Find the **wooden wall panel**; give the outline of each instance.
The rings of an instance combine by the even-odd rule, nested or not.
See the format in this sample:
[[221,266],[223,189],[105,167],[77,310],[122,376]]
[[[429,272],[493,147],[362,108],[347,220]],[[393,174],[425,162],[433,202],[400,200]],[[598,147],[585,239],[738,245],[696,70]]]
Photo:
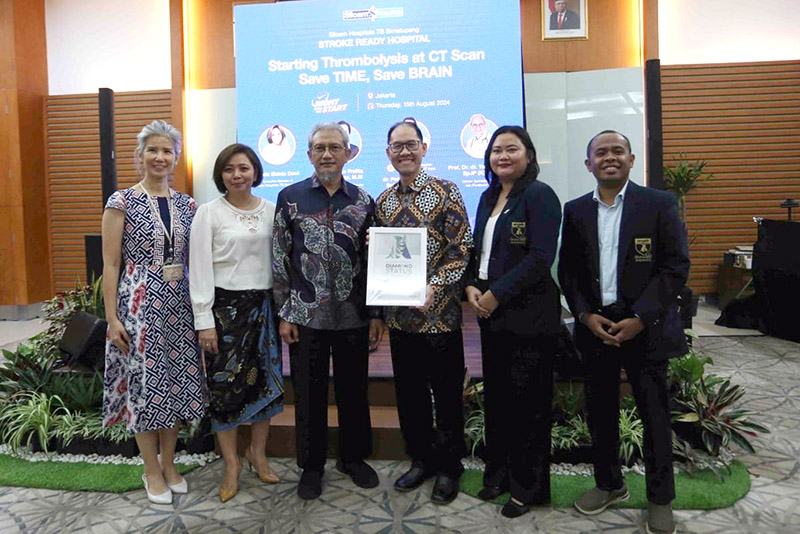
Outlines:
[[[76,281],[85,282],[85,263],[84,234],[101,232],[102,202],[98,106],[96,94],[82,95],[50,96],[45,105],[46,123],[46,158],[49,199],[49,224],[51,239],[51,271],[55,291],[63,291],[74,287]],[[145,124],[155,119],[172,120],[171,90],[115,94],[115,128],[116,156],[119,188],[130,187],[139,180],[133,157],[137,135]]]
[[687,223],[690,237],[696,236],[690,252],[692,257],[691,288],[703,294],[716,293],[716,276],[725,251],[738,245],[752,245],[757,238],[757,228],[753,221],[754,216],[783,220],[787,212],[778,205],[787,198],[800,198],[800,61],[785,62],[671,66],[662,67],[662,91],[665,164],[669,165],[675,156],[683,152],[692,160],[703,159],[709,161],[707,170],[716,176],[711,180],[703,183],[687,198]]
[[3,181],[3,212],[2,231],[7,233],[8,240],[4,238],[0,255],[3,289],[0,293],[0,306],[33,304],[48,297],[48,238],[46,221],[42,131],[42,102],[47,91],[46,41],[44,0],[0,0],[0,115],[0,175]]

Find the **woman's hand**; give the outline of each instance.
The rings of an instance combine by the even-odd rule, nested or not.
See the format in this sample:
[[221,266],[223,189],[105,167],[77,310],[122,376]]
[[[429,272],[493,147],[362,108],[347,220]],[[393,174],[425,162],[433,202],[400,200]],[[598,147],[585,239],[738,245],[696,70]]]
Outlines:
[[475,287],[470,285],[465,288],[466,297],[469,304],[477,313],[481,318],[486,318],[490,315],[490,311],[482,307],[480,303],[480,298],[484,295],[479,289]]
[[499,305],[499,303],[491,291],[492,290],[487,290],[478,300],[478,306],[488,313],[484,316],[481,317],[487,318],[496,310]]
[[209,328],[198,331],[198,341],[200,346],[204,352],[215,354],[219,352],[217,332],[215,328]]
[[125,329],[121,321],[117,318],[112,318],[108,323],[107,337],[111,340],[112,344],[125,354],[128,354],[129,350],[130,337],[128,333]]

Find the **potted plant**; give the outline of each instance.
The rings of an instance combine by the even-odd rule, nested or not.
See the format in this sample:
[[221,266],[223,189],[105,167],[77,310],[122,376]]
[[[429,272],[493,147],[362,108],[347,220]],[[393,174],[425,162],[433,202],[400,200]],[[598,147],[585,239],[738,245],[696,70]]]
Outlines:
[[[688,238],[686,196],[703,181],[713,178],[713,174],[705,171],[708,161],[702,160],[689,161],[686,153],[680,153],[674,160],[673,166],[664,166],[664,176],[665,188],[676,195],[679,205],[679,214]],[[681,314],[684,324],[687,328],[691,326],[691,317],[696,316],[699,297],[693,296],[691,289],[687,285],[679,294],[678,298]],[[696,241],[696,234],[689,239],[690,245]]]

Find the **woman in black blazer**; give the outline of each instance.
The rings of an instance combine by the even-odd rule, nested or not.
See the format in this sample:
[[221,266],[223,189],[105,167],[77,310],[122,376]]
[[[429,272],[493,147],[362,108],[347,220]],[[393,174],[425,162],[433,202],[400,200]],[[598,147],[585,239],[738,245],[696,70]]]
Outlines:
[[481,336],[488,457],[480,498],[490,501],[510,489],[511,498],[501,511],[505,517],[517,517],[527,512],[534,505],[550,501],[549,459],[555,340],[560,322],[560,303],[559,292],[550,272],[556,253],[562,206],[549,185],[537,181],[539,170],[534,146],[527,132],[519,126],[503,126],[494,132],[485,154],[486,178],[490,185],[482,195],[477,212],[474,237],[475,246],[467,276],[466,296],[469,303],[478,313]]

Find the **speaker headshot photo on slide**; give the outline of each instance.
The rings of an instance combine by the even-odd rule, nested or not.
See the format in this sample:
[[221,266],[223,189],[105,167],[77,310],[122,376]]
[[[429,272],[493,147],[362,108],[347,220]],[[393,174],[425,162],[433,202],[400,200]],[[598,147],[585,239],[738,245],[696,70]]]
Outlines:
[[290,130],[284,126],[276,124],[270,126],[263,131],[258,140],[258,151],[263,160],[269,164],[279,166],[284,164],[291,160],[296,150],[296,139]]
[[474,158],[481,159],[483,158],[491,136],[493,132],[497,129],[497,125],[482,114],[476,113],[471,116],[469,121],[462,129],[460,136],[462,147],[467,154]]
[[360,153],[363,146],[363,142],[362,137],[359,131],[347,121],[343,120],[339,120],[338,123],[348,134],[351,153],[350,157],[348,161],[352,161],[356,159]]

